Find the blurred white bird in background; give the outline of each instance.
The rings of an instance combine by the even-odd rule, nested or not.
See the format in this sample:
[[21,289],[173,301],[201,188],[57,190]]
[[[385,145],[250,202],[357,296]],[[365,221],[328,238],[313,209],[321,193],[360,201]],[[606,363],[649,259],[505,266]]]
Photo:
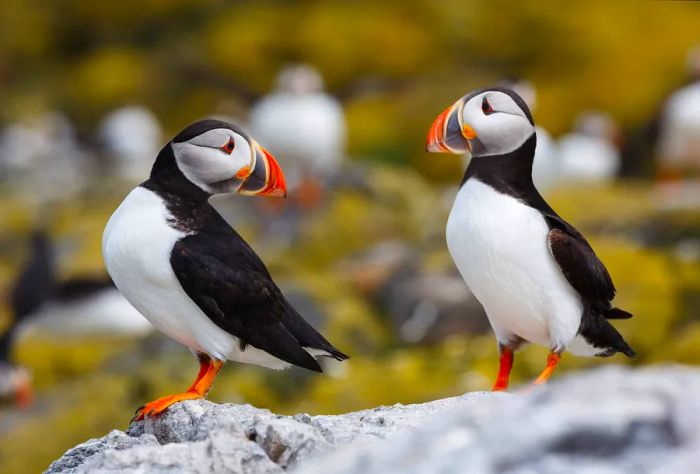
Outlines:
[[688,67],[691,78],[691,83],[679,89],[670,96],[664,105],[660,125],[660,133],[657,146],[657,154],[659,158],[659,165],[663,173],[677,178],[688,172],[696,175],[700,174],[700,45],[691,50],[688,56]]
[[15,195],[31,203],[41,205],[68,199],[83,191],[89,183],[93,175],[94,165],[90,155],[77,142],[74,127],[66,116],[57,112],[50,111],[30,119],[10,124],[0,132],[0,181]]
[[137,105],[130,105],[116,109],[103,118],[99,128],[99,138],[107,153],[113,161],[115,171],[124,179],[133,183],[140,182],[144,176],[148,176],[152,163],[152,157],[156,155],[162,146],[162,128],[156,116],[145,107]]
[[565,182],[599,184],[611,182],[618,174],[621,164],[620,152],[615,142],[618,130],[614,121],[607,113],[596,111],[588,111],[580,114],[575,121],[574,131],[562,136],[559,141],[561,180]]
[[686,85],[673,92],[663,105],[658,123],[658,133],[656,145],[657,171],[656,201],[660,207],[668,209],[700,209],[700,44],[689,51],[687,63],[689,80]]
[[256,103],[250,111],[249,124],[251,131],[264,146],[279,159],[285,171],[288,190],[293,192],[310,180],[321,186],[340,169],[344,157],[347,131],[342,105],[338,100],[324,92],[323,80],[318,72],[308,65],[292,65],[283,69],[278,76],[276,89]]

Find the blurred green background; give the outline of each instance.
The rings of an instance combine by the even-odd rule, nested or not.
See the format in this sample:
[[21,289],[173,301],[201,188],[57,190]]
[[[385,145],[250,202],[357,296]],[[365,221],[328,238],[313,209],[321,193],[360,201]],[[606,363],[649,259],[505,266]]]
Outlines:
[[[294,244],[269,239],[260,223],[245,221],[239,229],[259,252],[280,284],[308,296],[322,315],[323,333],[353,359],[321,376],[295,369],[283,373],[229,363],[209,396],[216,402],[246,402],[282,413],[339,413],[383,404],[420,402],[490,387],[497,368],[497,345],[489,330],[446,330],[438,336],[415,343],[402,338],[366,273],[389,271],[361,257],[379,243],[394,242],[414,252],[411,261],[421,275],[455,275],[444,241],[444,225],[464,164],[458,157],[424,153],[426,131],[437,114],[469,90],[496,83],[506,76],[528,77],[537,89],[536,121],[556,137],[570,130],[576,114],[586,109],[604,110],[616,120],[626,138],[650,123],[668,95],[687,80],[686,54],[700,39],[700,6],[694,2],[429,1],[315,1],[119,0],[0,1],[0,123],[5,124],[30,119],[48,110],[60,110],[73,121],[79,140],[90,143],[101,118],[116,107],[137,102],[152,110],[164,127],[163,142],[193,120],[213,114],[244,120],[253,97],[271,90],[278,70],[288,63],[309,63],[322,74],[328,91],[342,99],[348,127],[347,154],[361,172],[365,190],[343,189],[328,193],[321,208],[303,215]],[[700,363],[700,269],[697,256],[678,247],[700,239],[699,206],[661,206],[653,161],[636,166],[630,177],[610,183],[563,186],[548,191],[547,198],[558,212],[587,235],[616,282],[619,306],[635,314],[635,319],[615,323],[640,356],[635,361],[564,358],[559,373],[603,363],[646,364],[667,362]],[[14,358],[32,372],[38,399],[29,410],[0,409],[0,472],[37,472],[75,444],[127,425],[135,409],[148,400],[185,388],[196,373],[197,362],[186,350],[152,335],[144,339],[31,337],[20,340]],[[60,262],[60,276],[103,272],[100,244],[104,225],[129,188],[104,178],[86,194],[45,207],[0,187],[0,288],[8,289],[26,254],[25,236],[42,219],[48,219],[51,236],[73,248]],[[541,371],[547,350],[531,347],[517,355],[513,381],[522,384]],[[9,310],[3,307],[0,326],[9,323]]]

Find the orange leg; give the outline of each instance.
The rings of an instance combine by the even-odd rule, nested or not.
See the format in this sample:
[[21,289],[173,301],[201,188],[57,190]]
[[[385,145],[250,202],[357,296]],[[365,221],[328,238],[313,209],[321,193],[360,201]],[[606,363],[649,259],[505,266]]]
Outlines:
[[513,365],[514,355],[513,351],[507,347],[502,347],[501,350],[499,368],[497,379],[491,391],[505,391],[508,387],[510,373]]
[[550,352],[550,353],[547,359],[547,364],[545,368],[542,372],[533,383],[533,385],[541,385],[546,383],[552,375],[557,365],[561,359],[561,355],[555,352]]
[[198,353],[198,358],[200,366],[199,372],[198,373],[190,387],[188,388],[188,392],[193,390],[198,382],[202,379],[209,369],[209,367],[211,364],[212,360],[209,356],[205,355],[199,355]]
[[205,398],[212,386],[217,375],[224,363],[225,362],[207,357],[200,357],[200,369],[198,374],[191,386],[186,392],[176,394],[163,397],[148,403],[138,410],[134,419],[136,421],[142,420],[147,416],[155,416],[161,413],[175,403],[186,400]]

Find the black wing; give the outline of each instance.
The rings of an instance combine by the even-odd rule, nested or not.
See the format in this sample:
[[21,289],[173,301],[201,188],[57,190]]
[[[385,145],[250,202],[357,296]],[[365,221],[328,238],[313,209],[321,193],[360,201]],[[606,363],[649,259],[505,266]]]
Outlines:
[[580,294],[584,301],[600,311],[609,319],[626,319],[633,316],[622,310],[611,307],[611,301],[615,298],[616,290],[607,269],[597,256],[588,242],[575,228],[556,215],[546,215],[545,217],[551,230],[548,235],[548,242],[550,250],[565,277],[576,291]]
[[577,231],[572,232],[557,226],[555,222],[548,235],[548,239],[550,250],[568,281],[584,298],[594,301],[610,301],[614,298],[616,291],[611,278],[607,270],[588,243]]
[[[516,186],[495,178],[493,173],[478,174],[479,170],[472,167],[470,162],[471,174],[477,174],[479,178],[496,189],[515,197],[541,213],[550,229],[548,240],[550,251],[566,279],[581,296],[584,304],[602,315],[607,319],[627,319],[633,316],[624,310],[612,307],[611,302],[615,296],[616,290],[608,272],[587,241],[579,231],[563,219],[553,210],[536,189],[528,173],[518,174],[526,181],[518,182]],[[481,167],[488,166],[503,166],[495,160],[487,160],[479,163]],[[471,176],[469,168],[465,174],[465,180]]]
[[212,321],[220,327],[240,339],[243,346],[249,344],[287,362],[312,370],[321,371],[319,364],[304,348],[320,349],[340,361],[348,358],[335,348],[300,316],[288,302],[275,283],[261,260],[239,235],[222,220],[223,228],[219,222],[213,232],[203,231],[183,238],[175,244],[171,256],[171,261],[174,271],[184,290]]

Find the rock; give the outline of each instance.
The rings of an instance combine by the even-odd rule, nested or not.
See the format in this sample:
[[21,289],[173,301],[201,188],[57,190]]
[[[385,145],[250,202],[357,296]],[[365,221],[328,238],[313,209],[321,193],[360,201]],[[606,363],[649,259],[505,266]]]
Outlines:
[[420,256],[416,250],[404,242],[393,240],[378,243],[370,248],[341,262],[338,269],[352,285],[366,295],[376,296],[393,276],[399,273],[416,274],[419,269]]
[[386,313],[396,335],[403,341],[409,343],[436,343],[454,334],[480,334],[489,330],[490,326],[483,308],[459,275],[454,272],[427,272],[419,251],[401,241],[383,241],[360,254],[351,257],[340,263],[340,271],[353,286],[376,302],[377,306]]
[[530,393],[516,392],[511,394],[478,392],[417,405],[399,405],[334,416],[281,416],[247,405],[215,404],[204,400],[179,403],[159,418],[133,423],[126,432],[114,431],[100,439],[91,440],[72,449],[48,468],[48,473],[120,472],[179,472],[280,473],[286,470],[308,474],[403,473],[560,473],[624,473],[629,472],[670,473],[694,472],[700,460],[700,401],[694,394],[700,393],[700,370],[679,367],[662,367],[634,370],[618,367],[609,367],[568,377]]
[[433,343],[441,341],[455,334],[482,334],[490,330],[488,319],[481,305],[460,276],[455,274],[434,274],[424,273],[419,275],[397,274],[385,287],[381,295],[382,306],[386,309],[396,334],[404,341],[410,343]]
[[571,377],[524,396],[486,397],[470,406],[444,414],[412,432],[402,434],[385,443],[365,443],[346,446],[304,465],[303,474],[336,473],[497,473],[677,473],[696,472],[700,458],[699,399],[691,394],[700,393],[700,371],[680,368],[658,368],[635,371],[618,367],[607,368]]

